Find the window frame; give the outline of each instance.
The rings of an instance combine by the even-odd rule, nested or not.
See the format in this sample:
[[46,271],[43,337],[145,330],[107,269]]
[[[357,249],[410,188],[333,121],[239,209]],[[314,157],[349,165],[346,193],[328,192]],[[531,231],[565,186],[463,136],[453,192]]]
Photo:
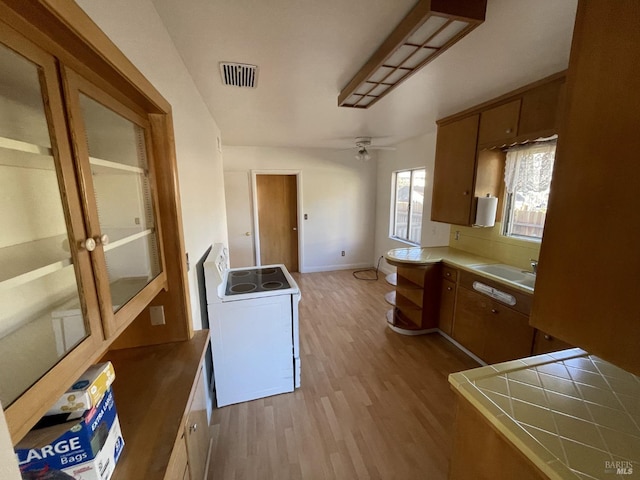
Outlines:
[[[503,176],[503,185],[504,191],[502,215],[502,223],[500,231],[500,235],[506,238],[521,241],[535,243],[541,243],[544,235],[544,221],[542,225],[542,235],[539,237],[517,234],[510,233],[512,226],[512,210],[514,207],[514,198],[517,192],[509,193],[507,190],[505,178]],[[557,136],[551,138],[525,144],[519,146],[518,148],[527,147],[536,148],[534,147],[547,144],[556,147]],[[552,181],[554,168],[552,163],[550,176]],[[551,192],[551,187],[547,196],[547,205]],[[507,148],[504,155],[508,152]],[[546,212],[545,213],[545,221],[546,219]]]
[[[412,168],[408,168],[392,171],[391,185],[392,191],[391,193],[389,238],[398,241],[415,246],[420,246],[420,241],[416,242],[409,238],[412,225],[412,202],[414,182],[414,176],[415,172],[420,171],[424,172],[425,182],[425,191],[426,189],[426,167],[416,167]],[[406,238],[395,234],[397,226],[397,207],[398,201],[397,194],[398,190],[397,185],[397,181],[398,175],[406,172],[410,172],[409,187],[409,193],[407,209],[407,234]],[[420,226],[420,238],[422,234],[422,220]]]

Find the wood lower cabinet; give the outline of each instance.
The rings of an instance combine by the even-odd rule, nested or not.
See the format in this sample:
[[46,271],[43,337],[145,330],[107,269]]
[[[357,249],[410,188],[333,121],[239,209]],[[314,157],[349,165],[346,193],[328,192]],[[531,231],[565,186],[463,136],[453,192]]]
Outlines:
[[532,354],[537,355],[572,348],[574,348],[574,346],[556,338],[539,330],[536,330]]
[[458,403],[453,444],[453,451],[450,465],[449,480],[542,480],[549,479],[541,471],[502,435],[496,431],[484,417],[463,397],[457,396]]
[[191,480],[203,480],[206,476],[206,470],[210,447],[212,439],[209,429],[206,406],[207,398],[204,387],[203,374],[204,370],[201,366],[199,374],[194,387],[193,397],[190,404],[185,427],[185,437],[188,456],[188,466]]
[[446,266],[443,266],[439,317],[439,321],[438,326],[441,331],[450,336],[452,334],[456,296],[457,285],[456,284],[457,274],[456,270]]
[[206,408],[206,397],[202,380],[202,363],[209,341],[208,331],[200,330],[191,341],[112,351],[103,358],[113,363],[116,375],[113,387],[116,406],[120,420],[125,445],[122,456],[113,474],[112,480],[144,479],[149,480],[172,480],[184,476],[184,464],[188,465],[191,480],[203,480],[210,442]]
[[[409,266],[405,264],[395,264],[398,273],[387,277],[387,282],[395,286],[395,290],[385,294],[385,300],[394,307],[387,312],[387,321],[394,329],[400,333],[414,334],[437,328],[440,297],[440,273],[441,265],[438,263],[429,265]],[[395,263],[388,260],[391,265]]]
[[[461,271],[457,293],[452,338],[488,364],[495,363],[531,356],[535,330],[529,326],[528,314],[532,300],[528,295],[512,290],[505,286],[474,274]],[[495,289],[509,296],[515,304],[510,306],[481,292],[488,289]],[[485,287],[477,291],[474,285],[477,281]]]

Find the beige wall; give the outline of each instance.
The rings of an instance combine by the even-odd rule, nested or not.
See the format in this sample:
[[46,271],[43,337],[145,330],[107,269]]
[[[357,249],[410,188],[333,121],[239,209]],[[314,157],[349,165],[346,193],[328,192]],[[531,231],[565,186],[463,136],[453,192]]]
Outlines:
[[[497,221],[495,226],[491,228],[477,228],[452,225],[450,235],[449,246],[482,256],[494,259],[500,262],[529,270],[531,267],[530,263],[531,259],[538,259],[540,248],[540,242],[522,240],[501,235],[502,224]],[[456,231],[458,235],[456,240]]]
[[[421,246],[425,247],[434,246],[446,246],[449,241],[449,224],[430,221],[431,202],[433,183],[433,172],[435,157],[435,146],[436,134],[434,132],[410,139],[397,145],[395,151],[378,151],[378,160],[376,206],[375,254],[373,259],[376,263],[378,258],[390,249],[410,247],[409,244],[393,239],[389,237],[391,215],[392,175],[394,171],[413,168],[426,167],[426,180],[421,241]],[[388,272],[394,269],[382,262],[381,269]]]
[[[300,221],[301,272],[308,272],[367,267],[371,265],[375,219],[376,171],[376,161],[363,162],[355,159],[352,151],[342,151],[326,149],[224,146],[224,166],[225,174],[245,175],[248,183],[252,170],[277,172],[282,170],[299,171],[301,175],[300,193],[301,197],[300,214],[307,214],[309,219]],[[231,260],[238,256],[237,245],[246,239],[245,233],[249,230],[254,235],[251,218],[241,223],[248,226],[229,232]],[[250,195],[244,188],[241,192],[226,191],[230,206],[241,203],[230,197],[237,194]],[[228,211],[227,216],[244,215],[248,217],[250,212]],[[345,257],[340,255],[344,249]]]

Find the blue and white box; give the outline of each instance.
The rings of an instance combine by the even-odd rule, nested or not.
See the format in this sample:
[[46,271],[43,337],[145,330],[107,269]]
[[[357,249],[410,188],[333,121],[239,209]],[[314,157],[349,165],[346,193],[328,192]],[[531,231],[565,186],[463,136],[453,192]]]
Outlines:
[[16,445],[15,449],[23,479],[28,480],[43,478],[61,480],[108,480],[112,475],[123,448],[124,444],[115,405],[112,388],[110,388],[99,403],[93,408],[85,412],[82,417],[68,422],[66,415],[47,416]]

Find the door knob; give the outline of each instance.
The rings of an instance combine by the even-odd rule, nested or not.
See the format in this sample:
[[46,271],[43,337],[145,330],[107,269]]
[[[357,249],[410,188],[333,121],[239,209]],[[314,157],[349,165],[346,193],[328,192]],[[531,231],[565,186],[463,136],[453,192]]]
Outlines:
[[94,251],[96,247],[96,241],[92,238],[86,238],[80,245],[81,247],[90,252]]
[[293,231],[297,231],[297,227],[293,227]]

